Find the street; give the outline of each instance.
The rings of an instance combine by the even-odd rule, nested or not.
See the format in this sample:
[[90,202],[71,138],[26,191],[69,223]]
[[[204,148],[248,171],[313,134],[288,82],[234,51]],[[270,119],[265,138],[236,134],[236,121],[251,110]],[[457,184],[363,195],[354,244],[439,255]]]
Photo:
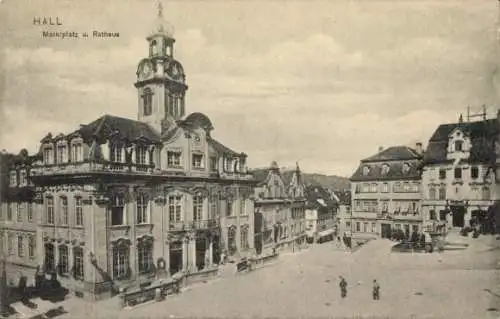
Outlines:
[[[499,308],[500,290],[496,287],[498,272],[495,268],[497,250],[492,248],[486,236],[475,241],[470,239],[470,246],[466,250],[429,254],[389,253],[392,242],[386,240],[372,241],[353,253],[334,250],[334,242],[314,246],[300,253],[282,255],[278,264],[259,269],[254,272],[191,287],[180,295],[171,297],[164,301],[113,313],[96,303],[94,306],[89,304],[77,312],[70,311],[66,316],[73,317],[80,315],[86,316],[132,318],[143,317],[265,317],[372,316],[388,316],[400,318],[415,316],[421,318],[496,318],[500,313],[490,308]],[[372,300],[372,280],[376,278],[380,285],[381,298],[377,301]],[[343,276],[348,282],[346,299],[340,299],[339,276]]]

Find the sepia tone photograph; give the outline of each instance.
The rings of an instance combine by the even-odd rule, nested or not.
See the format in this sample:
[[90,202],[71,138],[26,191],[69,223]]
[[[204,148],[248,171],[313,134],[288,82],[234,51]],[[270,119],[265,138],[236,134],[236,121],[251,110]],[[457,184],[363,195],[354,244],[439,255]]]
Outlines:
[[87,0],[0,0],[0,318],[486,318],[500,318],[500,0],[254,0]]

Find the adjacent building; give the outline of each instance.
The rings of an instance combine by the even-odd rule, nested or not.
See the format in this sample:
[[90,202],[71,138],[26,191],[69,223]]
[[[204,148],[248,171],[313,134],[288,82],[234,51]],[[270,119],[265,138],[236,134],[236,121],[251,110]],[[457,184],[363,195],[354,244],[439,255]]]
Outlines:
[[332,240],[337,236],[337,226],[336,215],[338,204],[334,199],[329,191],[319,185],[308,185],[306,188],[306,196],[307,200],[305,213],[306,223],[306,231],[308,243],[320,243]]
[[351,178],[352,210],[352,239],[360,241],[380,237],[391,238],[393,230],[403,230],[408,237],[415,232],[421,231],[422,223],[421,198],[421,180],[422,158],[423,152],[421,143],[417,143],[415,149],[405,146],[396,146],[385,149],[381,148],[377,154],[362,160],[359,166]]
[[486,111],[479,121],[464,121],[462,115],[456,123],[443,124],[438,127],[430,139],[424,158],[424,166],[422,176],[422,191],[423,201],[422,206],[426,227],[434,231],[438,226],[456,227],[469,226],[471,219],[480,219],[485,217],[486,213],[496,200],[500,200],[500,184],[495,175],[500,176],[496,168],[496,160],[498,156],[498,136],[500,124],[500,117],[493,119],[486,119]]
[[281,172],[277,163],[273,161],[269,168],[257,169],[253,170],[252,173],[258,182],[255,191],[255,246],[257,253],[274,249],[279,251],[288,250],[294,251],[301,248],[305,243],[305,203],[304,186],[300,170],[298,166],[294,171]]
[[41,139],[39,152],[33,156],[24,153],[9,159],[7,196],[3,196],[0,225],[8,276],[16,283],[24,276],[33,277],[37,267],[46,273],[57,273],[60,284],[85,297],[98,298],[118,289],[146,283],[158,278],[166,278],[178,272],[189,276],[216,269],[220,254],[225,250],[230,257],[239,258],[254,253],[254,228],[253,177],[247,171],[246,154],[228,148],[212,136],[213,125],[206,115],[199,113],[187,114],[186,93],[188,88],[183,66],[175,57],[174,38],[169,26],[160,16],[157,26],[147,38],[149,54],[138,63],[135,86],[138,98],[138,115],[136,120],[110,115],[105,115],[66,134],[48,134]]
[[347,190],[334,192],[335,198],[337,199],[338,203],[337,218],[337,222],[338,236],[342,237],[346,237],[350,238],[351,236],[351,193],[350,189]]

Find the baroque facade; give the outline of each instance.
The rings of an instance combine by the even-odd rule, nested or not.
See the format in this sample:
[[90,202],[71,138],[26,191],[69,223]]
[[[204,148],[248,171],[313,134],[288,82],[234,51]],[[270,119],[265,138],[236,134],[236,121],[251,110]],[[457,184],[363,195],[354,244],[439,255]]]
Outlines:
[[281,173],[277,163],[273,161],[269,168],[254,170],[252,171],[258,183],[255,189],[255,247],[258,253],[272,249],[283,250],[290,250],[294,251],[301,248],[305,243],[305,202],[304,187],[299,166],[293,171]]
[[402,230],[407,236],[422,231],[421,193],[421,173],[423,152],[421,143],[417,143],[415,150],[405,146],[397,146],[384,149],[380,148],[378,154],[362,160],[359,166],[351,178],[352,218],[351,222],[353,240],[362,240],[380,237],[391,238],[394,230]]
[[42,139],[39,152],[33,156],[21,154],[13,159],[9,168],[9,196],[3,198],[1,220],[2,240],[9,276],[14,283],[22,276],[31,277],[37,268],[48,273],[57,273],[61,284],[73,291],[96,299],[116,290],[171,276],[177,273],[192,274],[216,268],[222,251],[235,258],[253,254],[254,228],[253,177],[247,171],[246,154],[233,151],[212,137],[213,125],[206,115],[199,113],[186,114],[185,96],[188,88],[183,67],[174,57],[174,37],[167,23],[160,16],[157,26],[147,38],[150,55],[140,61],[137,70],[138,120],[105,115],[67,134],[53,135],[49,133]]
[[495,119],[486,119],[486,112],[484,118],[478,121],[464,121],[461,115],[458,122],[440,125],[429,140],[429,144],[424,157],[424,165],[422,179],[423,212],[427,229],[434,230],[439,226],[456,227],[469,226],[471,219],[482,219],[493,204],[500,199],[500,181],[496,163],[498,149],[498,128],[500,124],[500,113]]

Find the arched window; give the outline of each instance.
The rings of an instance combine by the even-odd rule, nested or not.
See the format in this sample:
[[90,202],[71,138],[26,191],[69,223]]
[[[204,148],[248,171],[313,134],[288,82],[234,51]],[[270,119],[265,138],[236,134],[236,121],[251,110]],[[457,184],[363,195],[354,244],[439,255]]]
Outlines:
[[145,116],[148,116],[152,114],[152,98],[153,94],[151,89],[149,88],[145,88],[143,92],[142,99],[143,97],[143,112]]
[[436,199],[436,189],[434,188],[430,188],[429,191],[429,199],[434,200]]
[[58,248],[58,270],[59,274],[64,275],[68,273],[69,271],[69,260],[68,247],[65,245],[60,245]]
[[113,279],[120,279],[128,277],[130,273],[129,270],[129,255],[130,251],[129,246],[125,243],[117,243],[113,248]]
[[153,271],[153,244],[151,240],[141,240],[137,246],[138,258],[139,273],[143,274],[145,273],[149,273]]

